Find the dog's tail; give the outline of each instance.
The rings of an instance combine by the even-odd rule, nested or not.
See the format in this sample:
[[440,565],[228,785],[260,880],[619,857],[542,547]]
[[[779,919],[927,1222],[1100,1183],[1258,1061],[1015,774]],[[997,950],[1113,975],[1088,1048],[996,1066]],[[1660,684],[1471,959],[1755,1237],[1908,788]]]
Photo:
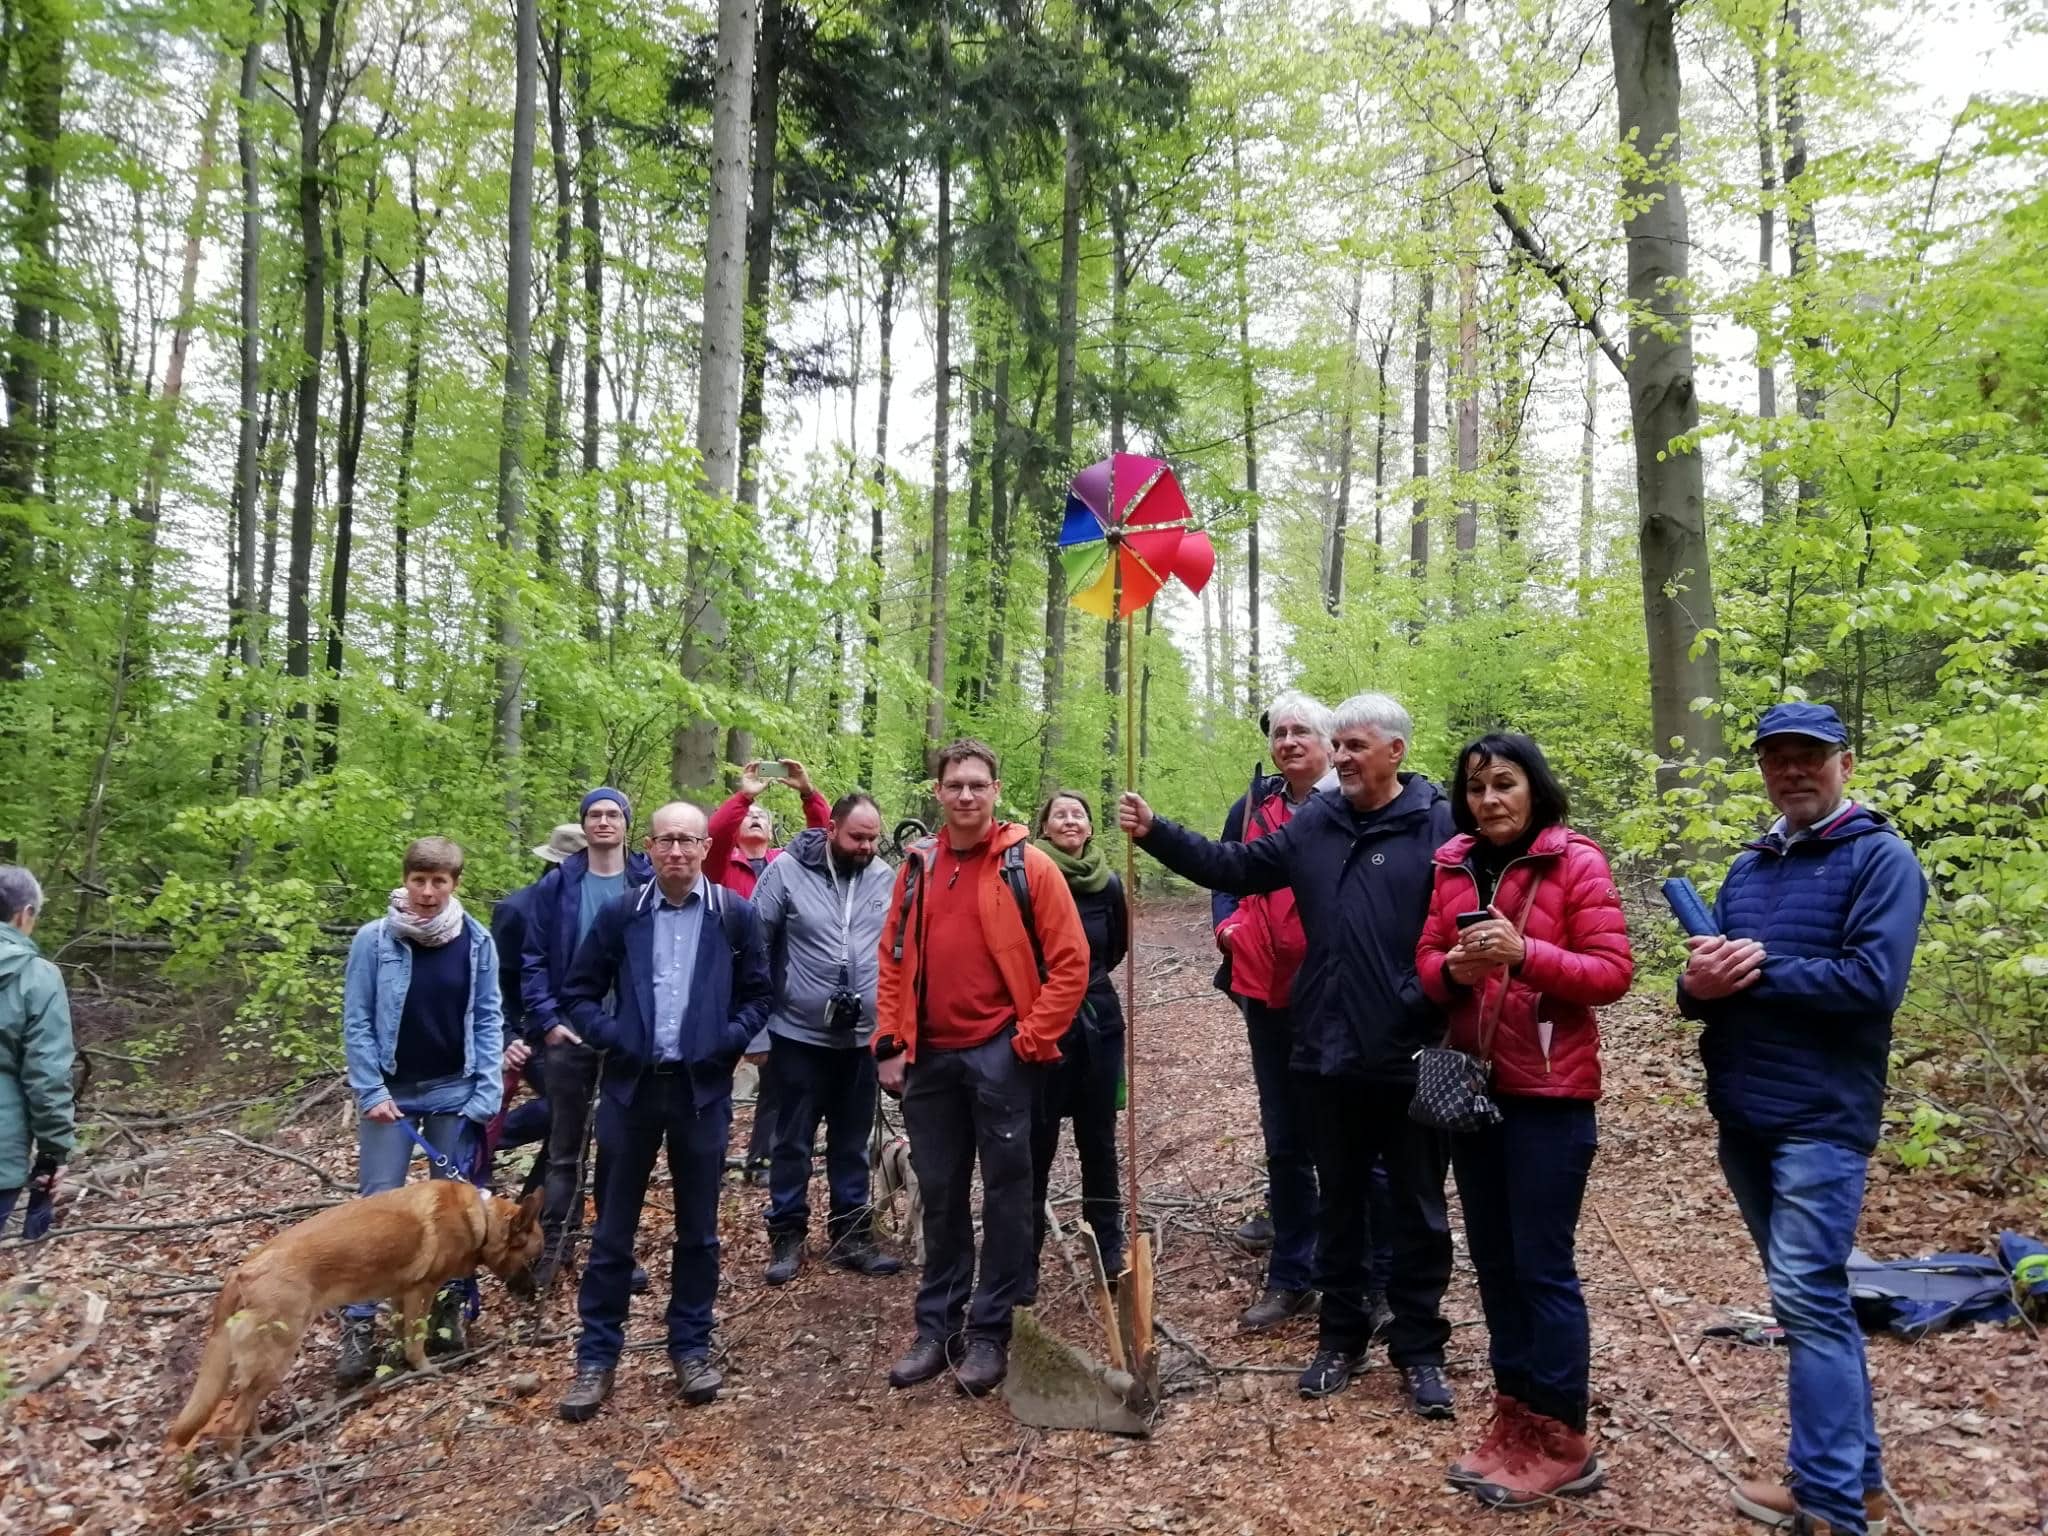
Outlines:
[[232,1275],[220,1291],[213,1309],[210,1332],[190,1398],[166,1435],[166,1448],[175,1450],[187,1444],[210,1418],[230,1389],[233,1364],[233,1344],[230,1322],[241,1305],[241,1277]]

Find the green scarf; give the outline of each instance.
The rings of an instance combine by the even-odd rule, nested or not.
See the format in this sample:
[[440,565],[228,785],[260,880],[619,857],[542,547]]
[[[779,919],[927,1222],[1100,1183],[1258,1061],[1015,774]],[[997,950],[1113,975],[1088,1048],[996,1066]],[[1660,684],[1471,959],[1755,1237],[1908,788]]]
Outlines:
[[1112,875],[1106,858],[1091,839],[1079,855],[1069,854],[1041,837],[1034,844],[1056,864],[1073,892],[1077,894],[1092,894],[1103,891]]

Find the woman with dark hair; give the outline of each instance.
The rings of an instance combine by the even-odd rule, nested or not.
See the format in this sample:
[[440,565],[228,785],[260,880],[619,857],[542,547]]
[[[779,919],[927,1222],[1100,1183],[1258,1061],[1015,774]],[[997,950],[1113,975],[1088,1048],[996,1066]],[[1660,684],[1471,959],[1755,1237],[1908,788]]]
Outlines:
[[1434,895],[1416,959],[1420,985],[1449,1015],[1448,1045],[1488,1061],[1499,1124],[1452,1136],[1452,1158],[1487,1325],[1495,1388],[1494,1417],[1480,1446],[1449,1468],[1449,1479],[1494,1507],[1519,1508],[1599,1488],[1606,1474],[1585,1435],[1589,1390],[1589,1328],[1574,1260],[1575,1231],[1597,1142],[1594,1103],[1601,1092],[1597,1007],[1620,999],[1632,979],[1632,959],[1620,902],[1606,858],[1596,843],[1567,826],[1568,800],[1537,745],[1525,735],[1490,733],[1463,750],[1449,785],[1458,834],[1436,852]]
[[1124,1240],[1114,1125],[1124,1058],[1124,1019],[1112,975],[1129,948],[1124,886],[1093,841],[1092,811],[1087,799],[1076,791],[1061,789],[1041,806],[1034,824],[1036,843],[1060,869],[1074,898],[1090,948],[1089,990],[1060,1044],[1060,1060],[1048,1069],[1033,1130],[1035,1252],[1042,1249],[1048,1229],[1046,1203],[1062,1120],[1071,1119],[1081,1171],[1083,1217],[1094,1234],[1106,1273],[1113,1278],[1122,1269]]

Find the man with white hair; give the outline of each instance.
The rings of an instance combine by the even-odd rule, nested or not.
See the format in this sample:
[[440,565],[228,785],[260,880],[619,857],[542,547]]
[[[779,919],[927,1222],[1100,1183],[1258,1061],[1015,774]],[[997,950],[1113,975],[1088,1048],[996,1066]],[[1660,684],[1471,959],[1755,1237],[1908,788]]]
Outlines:
[[1410,1407],[1426,1419],[1451,1417],[1454,1402],[1442,1367],[1449,1328],[1440,1311],[1453,1260],[1444,1195],[1447,1160],[1443,1136],[1409,1118],[1417,1050],[1440,1041],[1443,1022],[1418,985],[1414,959],[1433,884],[1432,855],[1453,833],[1450,803],[1434,784],[1401,768],[1414,727],[1406,710],[1385,694],[1364,693],[1343,702],[1330,721],[1336,787],[1314,793],[1281,829],[1248,842],[1216,843],[1154,814],[1139,795],[1124,794],[1118,823],[1161,863],[1197,883],[1243,895],[1291,889],[1307,946],[1292,998],[1295,1032],[1292,1066],[1306,1076],[1314,1108],[1317,1174],[1321,1189],[1317,1278],[1322,1297],[1318,1350],[1298,1382],[1303,1396],[1321,1397],[1343,1389],[1362,1365],[1373,1327],[1367,1299],[1370,1230],[1365,1197],[1374,1160],[1383,1156],[1389,1175],[1393,1258],[1386,1297],[1394,1316],[1386,1331],[1390,1360],[1402,1370]]
[[67,993],[58,967],[43,957],[31,936],[44,905],[43,891],[31,872],[18,865],[0,865],[0,1230],[4,1228],[25,1185],[33,1188],[24,1222],[24,1236],[36,1237],[46,1230],[55,1190],[75,1140],[71,1074],[75,1055]]

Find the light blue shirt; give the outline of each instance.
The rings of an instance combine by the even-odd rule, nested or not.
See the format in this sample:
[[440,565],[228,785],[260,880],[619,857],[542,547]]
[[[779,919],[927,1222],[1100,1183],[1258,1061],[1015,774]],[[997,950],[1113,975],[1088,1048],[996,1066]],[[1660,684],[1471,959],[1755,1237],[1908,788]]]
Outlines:
[[680,905],[671,902],[656,885],[653,930],[654,1055],[657,1061],[670,1062],[682,1059],[682,1022],[689,1005],[705,903],[701,878]]

